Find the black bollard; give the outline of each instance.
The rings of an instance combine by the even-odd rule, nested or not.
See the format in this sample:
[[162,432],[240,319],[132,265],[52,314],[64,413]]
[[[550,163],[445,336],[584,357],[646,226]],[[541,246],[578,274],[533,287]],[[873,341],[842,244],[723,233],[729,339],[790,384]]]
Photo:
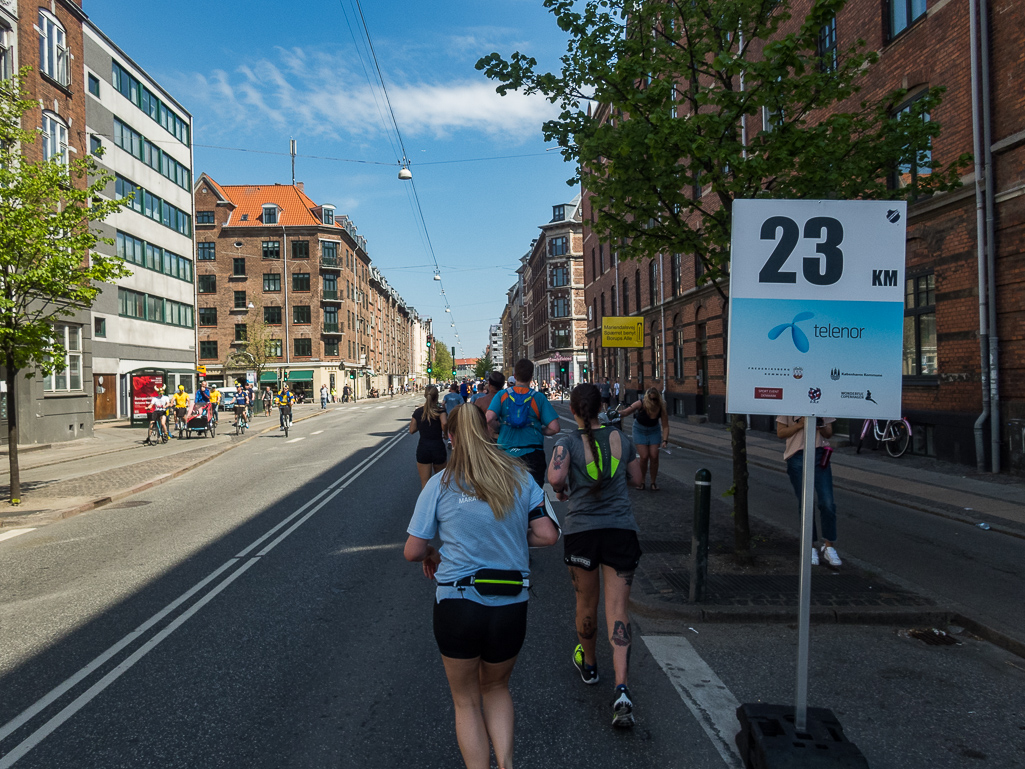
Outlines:
[[710,497],[711,475],[707,469],[700,469],[695,473],[693,531],[690,568],[689,602],[694,603],[704,601],[707,578],[710,513]]

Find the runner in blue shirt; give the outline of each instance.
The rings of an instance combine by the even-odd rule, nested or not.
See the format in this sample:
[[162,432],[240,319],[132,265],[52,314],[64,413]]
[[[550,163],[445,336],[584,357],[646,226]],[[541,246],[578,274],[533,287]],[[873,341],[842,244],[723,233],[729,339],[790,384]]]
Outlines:
[[488,426],[499,433],[498,446],[510,455],[520,458],[527,466],[528,470],[539,486],[543,487],[547,463],[543,443],[544,437],[558,434],[561,430],[559,416],[545,396],[526,385],[533,377],[534,365],[529,359],[522,359],[514,366],[514,374],[517,385],[495,395],[487,412]]

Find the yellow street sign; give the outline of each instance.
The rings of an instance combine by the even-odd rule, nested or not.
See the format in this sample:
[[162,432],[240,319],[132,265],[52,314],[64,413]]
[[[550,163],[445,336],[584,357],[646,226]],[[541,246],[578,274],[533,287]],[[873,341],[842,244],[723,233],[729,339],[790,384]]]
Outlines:
[[605,316],[602,320],[602,347],[634,347],[639,348],[644,346],[644,335],[643,318],[637,317],[621,317]]
[[198,365],[197,368],[197,373],[205,376],[207,373],[207,369],[205,365]]

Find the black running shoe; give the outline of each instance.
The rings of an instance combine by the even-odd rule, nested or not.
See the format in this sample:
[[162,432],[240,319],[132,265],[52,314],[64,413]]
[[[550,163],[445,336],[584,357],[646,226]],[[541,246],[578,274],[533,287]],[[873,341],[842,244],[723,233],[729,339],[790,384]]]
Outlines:
[[618,685],[615,691],[615,699],[613,703],[613,726],[619,728],[629,728],[634,725],[633,706],[627,687],[624,685]]
[[596,665],[592,666],[586,664],[582,645],[578,644],[574,651],[572,659],[573,664],[579,673],[584,683],[590,685],[598,683],[599,679],[598,673]]

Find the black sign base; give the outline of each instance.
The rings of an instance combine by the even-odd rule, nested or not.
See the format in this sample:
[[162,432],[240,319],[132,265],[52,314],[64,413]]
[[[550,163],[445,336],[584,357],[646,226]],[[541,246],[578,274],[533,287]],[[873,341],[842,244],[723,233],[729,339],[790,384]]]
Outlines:
[[741,728],[735,740],[746,769],[869,769],[869,764],[858,748],[845,737],[842,727],[831,710],[822,708],[807,708],[807,730],[799,733],[794,726],[794,708],[790,706],[750,703],[739,706],[737,713]]

